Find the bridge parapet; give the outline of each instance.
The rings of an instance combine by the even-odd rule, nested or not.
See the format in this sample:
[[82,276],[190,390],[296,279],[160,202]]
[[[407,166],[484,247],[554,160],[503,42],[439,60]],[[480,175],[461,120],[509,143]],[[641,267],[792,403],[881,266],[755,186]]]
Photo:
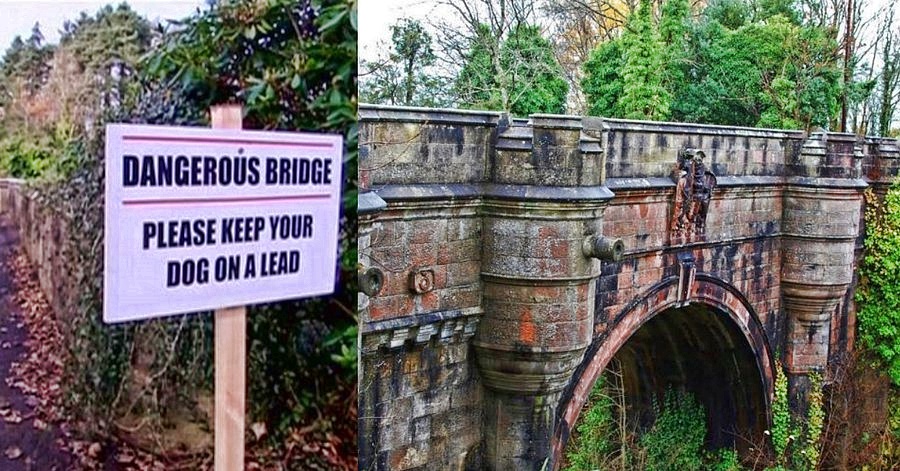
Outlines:
[[704,152],[709,161],[708,167],[716,176],[767,177],[779,177],[783,175],[785,162],[799,148],[804,136],[803,132],[681,123],[652,122],[615,119],[603,119],[604,145],[608,178],[670,178],[679,151],[689,148]]
[[883,194],[896,175],[900,174],[900,148],[896,139],[890,138],[868,137],[864,142],[864,156],[862,160],[862,174],[877,193]]
[[[757,391],[741,397],[771,397],[773,354],[780,351],[791,375],[793,389],[803,391],[807,373],[824,369],[834,354],[852,345],[853,271],[859,251],[862,193],[868,182],[883,186],[900,168],[900,150],[894,140],[857,139],[854,135],[815,133],[548,115],[515,120],[499,113],[360,106],[360,181],[367,190],[360,202],[360,260],[364,268],[381,271],[381,288],[360,296],[361,348],[361,467],[405,469],[421,466],[445,469],[538,469],[548,460],[554,466],[593,379],[630,335],[665,306],[675,309],[693,304],[711,305],[738,320],[753,360],[740,371],[759,372]],[[624,240],[623,260],[597,261],[585,240]],[[715,374],[743,384],[734,374],[710,368]],[[732,342],[712,339],[709,347]]]

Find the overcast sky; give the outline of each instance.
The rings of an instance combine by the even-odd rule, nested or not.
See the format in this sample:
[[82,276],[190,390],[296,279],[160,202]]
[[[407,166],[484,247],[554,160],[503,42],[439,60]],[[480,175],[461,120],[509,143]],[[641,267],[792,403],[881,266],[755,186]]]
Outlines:
[[[359,0],[359,50],[361,58],[371,60],[376,58],[381,49],[379,42],[390,43],[390,28],[399,18],[408,17],[433,20],[449,14],[447,8],[438,6],[436,0]],[[900,3],[896,0],[857,0],[865,2],[863,10],[864,15],[869,16],[883,6],[893,5],[896,10]]]
[[[0,0],[0,56],[9,46],[15,36],[20,35],[24,39],[30,36],[33,25],[39,23],[43,34],[48,42],[55,43],[59,41],[59,32],[62,28],[65,20],[74,20],[80,16],[80,12],[85,11],[91,16],[107,4],[119,5],[123,1],[60,0],[25,1],[21,0]],[[205,4],[204,0],[131,0],[126,2],[139,14],[153,22],[169,19],[183,19]]]

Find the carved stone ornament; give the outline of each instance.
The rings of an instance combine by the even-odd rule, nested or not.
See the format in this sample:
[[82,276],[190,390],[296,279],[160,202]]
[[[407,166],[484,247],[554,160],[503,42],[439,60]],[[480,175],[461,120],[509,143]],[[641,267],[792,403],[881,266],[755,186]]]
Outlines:
[[434,271],[431,269],[420,269],[410,274],[410,290],[418,294],[426,293],[434,289]]
[[676,188],[671,229],[673,243],[686,243],[705,239],[705,225],[711,196],[716,184],[716,176],[707,169],[703,161],[705,154],[701,151],[693,149],[686,149],[679,152],[678,161],[678,168],[673,176],[676,183]]

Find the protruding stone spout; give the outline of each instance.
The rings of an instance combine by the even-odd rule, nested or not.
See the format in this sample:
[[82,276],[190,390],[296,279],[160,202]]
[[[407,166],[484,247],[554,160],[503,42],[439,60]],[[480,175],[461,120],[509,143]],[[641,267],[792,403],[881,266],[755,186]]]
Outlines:
[[375,296],[380,292],[384,284],[384,274],[380,269],[372,267],[364,270],[359,270],[358,274],[359,286],[361,291],[368,296]]
[[622,260],[624,252],[624,244],[622,240],[618,238],[615,239],[594,235],[585,238],[582,245],[582,250],[585,256],[591,258],[595,258],[600,260],[617,262]]

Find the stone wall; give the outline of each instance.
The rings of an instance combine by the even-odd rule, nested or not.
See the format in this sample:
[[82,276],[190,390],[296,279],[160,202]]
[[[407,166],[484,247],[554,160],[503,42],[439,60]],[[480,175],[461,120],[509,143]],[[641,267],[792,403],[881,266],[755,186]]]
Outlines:
[[698,325],[698,333],[731,328],[723,339],[698,340],[697,348],[725,348],[738,337],[746,363],[732,379],[760,390],[746,395],[762,418],[743,417],[760,432],[766,424],[776,361],[785,363],[794,393],[802,396],[810,372],[821,371],[853,345],[855,267],[861,251],[862,192],[869,184],[881,192],[900,167],[896,140],[862,139],[849,135],[544,115],[521,120],[489,112],[360,106],[360,180],[367,191],[360,199],[360,264],[368,293],[360,295],[361,348],[360,419],[361,469],[535,469],[558,466],[562,449],[596,378],[630,337],[660,312],[686,306],[705,306],[720,314],[722,326]]
[[[360,469],[410,469],[427,466],[437,469],[478,469],[480,461],[482,387],[473,360],[471,341],[481,314],[481,220],[478,216],[479,195],[465,184],[485,181],[488,153],[499,115],[450,111],[420,115],[389,110],[372,110],[378,121],[361,127],[361,187],[379,181],[379,196],[364,193],[361,198],[359,248],[361,266],[380,268],[384,278],[377,296],[360,295]],[[382,197],[393,204],[373,215],[366,209],[381,208]]]
[[60,321],[61,326],[69,325],[68,318],[78,300],[75,290],[77,273],[63,252],[65,243],[68,238],[68,219],[55,208],[48,206],[37,191],[30,189],[23,180],[8,179],[0,179],[0,212],[10,218],[19,231],[21,244],[36,270],[39,282],[44,294]]

